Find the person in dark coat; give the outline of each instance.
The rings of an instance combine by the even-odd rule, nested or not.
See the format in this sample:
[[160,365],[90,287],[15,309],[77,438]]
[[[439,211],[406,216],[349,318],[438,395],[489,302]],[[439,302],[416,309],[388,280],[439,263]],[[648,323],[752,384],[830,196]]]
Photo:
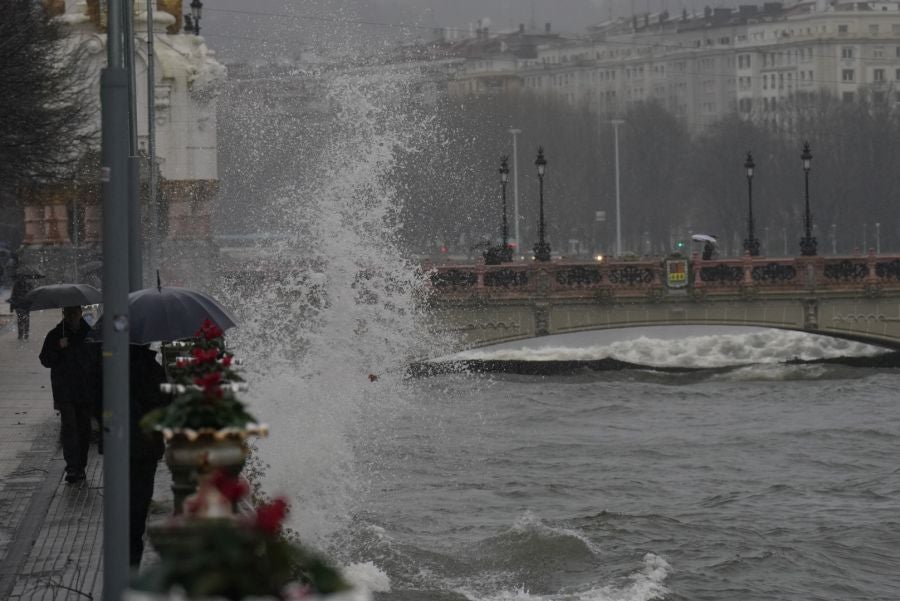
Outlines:
[[24,296],[34,288],[34,281],[30,278],[18,276],[14,278],[14,283],[9,301],[11,310],[15,311],[17,319],[18,340],[28,340],[29,336],[30,322],[30,315],[28,307],[24,302]]
[[84,480],[91,433],[91,417],[97,404],[100,363],[99,345],[84,340],[91,328],[82,317],[81,306],[63,308],[63,320],[46,335],[40,355],[40,363],[51,370],[51,383],[54,407],[59,412],[61,419],[61,439],[66,467],[66,481],[72,483]]
[[166,404],[170,397],[160,392],[160,384],[166,382],[165,369],[155,360],[156,352],[150,349],[148,345],[130,345],[130,453],[129,457],[130,473],[130,536],[129,547],[130,565],[137,568],[140,564],[144,546],[143,540],[150,503],[152,499],[157,464],[164,454],[165,446],[161,436],[158,432],[150,434],[143,431],[139,423],[145,414]]

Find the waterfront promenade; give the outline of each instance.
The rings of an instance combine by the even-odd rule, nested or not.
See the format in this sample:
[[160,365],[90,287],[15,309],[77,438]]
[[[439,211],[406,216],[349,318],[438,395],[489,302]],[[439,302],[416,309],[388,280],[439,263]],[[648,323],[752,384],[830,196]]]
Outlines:
[[[92,444],[89,454],[86,480],[74,485],[63,481],[64,465],[59,439],[59,419],[52,407],[49,370],[40,365],[38,355],[45,335],[61,318],[58,310],[33,313],[30,341],[17,341],[14,323],[0,321],[0,600],[25,601],[100,600],[102,589],[102,458]],[[158,473],[154,505],[151,509],[151,521],[158,519],[171,507],[168,472],[163,466]],[[144,562],[152,561],[152,549],[145,552]]]

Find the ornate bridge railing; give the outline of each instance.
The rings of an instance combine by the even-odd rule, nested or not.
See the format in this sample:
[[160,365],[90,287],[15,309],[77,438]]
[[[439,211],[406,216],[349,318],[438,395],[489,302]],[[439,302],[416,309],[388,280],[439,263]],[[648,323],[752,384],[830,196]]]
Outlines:
[[700,296],[742,294],[779,294],[809,290],[854,291],[871,295],[885,288],[900,289],[900,256],[877,256],[871,251],[865,256],[774,258],[745,256],[736,258],[703,260],[696,254],[691,257],[674,256],[637,260],[590,262],[561,261],[517,263],[489,266],[483,264],[424,266],[429,273],[432,287],[440,295],[448,296],[520,297],[541,294],[559,298],[593,296],[610,298],[647,297],[658,299],[670,294],[683,296],[687,293]]

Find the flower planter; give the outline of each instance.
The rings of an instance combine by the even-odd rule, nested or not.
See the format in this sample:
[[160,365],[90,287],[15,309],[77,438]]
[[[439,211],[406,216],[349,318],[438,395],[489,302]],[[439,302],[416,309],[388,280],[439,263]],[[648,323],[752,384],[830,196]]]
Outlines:
[[163,434],[166,441],[165,461],[171,472],[173,482],[174,512],[177,516],[182,513],[185,498],[196,492],[200,478],[217,470],[223,470],[233,476],[237,476],[243,468],[249,452],[246,442],[247,437],[251,435],[266,435],[265,427],[250,423],[246,429],[224,429],[220,430],[206,429],[197,430],[185,429],[164,429]]

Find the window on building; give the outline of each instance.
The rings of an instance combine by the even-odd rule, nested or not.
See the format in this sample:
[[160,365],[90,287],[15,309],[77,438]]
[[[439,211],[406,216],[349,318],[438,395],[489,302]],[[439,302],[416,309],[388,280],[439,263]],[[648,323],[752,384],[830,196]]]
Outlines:
[[878,82],[884,82],[885,80],[884,73],[884,69],[874,69],[873,74],[873,81]]
[[877,24],[870,24],[868,27],[869,34],[872,35],[877,35],[879,32],[879,25]]
[[764,76],[763,77],[763,83],[762,88],[763,90],[767,90],[768,88],[768,78]]
[[884,54],[884,51],[883,46],[877,46],[873,48],[873,58],[879,59],[883,58]]
[[897,69],[895,72],[895,79],[896,81],[900,81],[900,69]]
[[838,33],[841,34],[845,34],[849,32],[849,26],[845,24],[841,25],[838,25]]
[[899,34],[900,34],[900,24],[892,24],[892,33],[896,35]]
[[846,82],[850,82],[854,81],[854,69],[843,69],[842,72],[842,81]]
[[842,47],[841,50],[841,57],[844,59],[852,59],[854,54],[854,48],[852,47]]

